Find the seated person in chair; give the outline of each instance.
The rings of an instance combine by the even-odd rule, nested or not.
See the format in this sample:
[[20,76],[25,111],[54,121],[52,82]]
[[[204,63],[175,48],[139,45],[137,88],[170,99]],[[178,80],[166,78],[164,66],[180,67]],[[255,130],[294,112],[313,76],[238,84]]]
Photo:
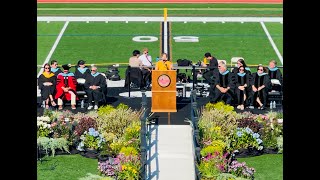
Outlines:
[[41,99],[44,100],[45,100],[45,108],[48,109],[49,109],[49,99],[50,101],[52,106],[56,106],[56,104],[53,97],[55,91],[56,81],[56,77],[54,73],[52,72],[50,72],[50,67],[48,63],[47,62],[44,66],[44,72],[39,76],[38,80],[38,84],[39,88],[41,91]]
[[77,85],[77,91],[84,91],[84,83],[87,75],[90,75],[91,71],[90,73],[89,67],[88,69],[85,65],[85,61],[83,60],[79,60],[76,67],[75,74],[74,74],[78,84]]
[[58,74],[62,73],[62,70],[58,67],[58,63],[57,60],[52,60],[50,64],[51,64],[51,68],[50,71],[54,73],[57,78]]
[[282,74],[280,70],[277,66],[277,62],[274,60],[272,60],[269,62],[268,71],[269,69],[268,74],[270,76],[271,82],[271,87],[270,91],[272,91],[272,90],[281,92],[282,91],[282,87],[283,79]]
[[63,108],[63,100],[71,101],[71,107],[72,109],[76,109],[76,100],[78,100],[78,98],[76,92],[77,81],[76,80],[73,73],[68,71],[71,67],[71,65],[70,64],[66,64],[62,66],[64,70],[63,73],[58,74],[57,79],[56,88],[56,92],[55,99],[58,99],[59,110],[62,110]]
[[[268,90],[270,87],[271,83],[269,75],[266,72],[266,68],[265,68],[261,65],[259,65],[257,69],[257,72],[252,74],[252,79],[251,83],[252,89],[252,96],[250,96],[254,99],[251,102],[257,102],[259,106],[258,109],[265,109],[265,108],[267,101],[267,94]],[[253,103],[249,106],[255,105]]]
[[235,81],[236,79],[236,85],[235,92],[237,96],[237,98],[238,104],[237,109],[244,110],[245,103],[247,99],[248,95],[248,89],[250,86],[249,75],[246,70],[244,66],[239,66],[238,69],[237,75]]
[[[143,78],[142,72],[141,69],[143,65],[142,61],[139,59],[140,53],[140,51],[138,50],[134,50],[132,53],[132,57],[129,58],[129,66],[126,71],[125,87],[127,87],[133,85],[137,87],[137,88],[141,88],[144,87]],[[129,74],[130,72],[130,76]],[[130,77],[130,81],[129,79]],[[131,84],[132,83],[134,84]]]
[[106,80],[105,76],[98,72],[96,66],[92,65],[91,68],[91,74],[87,76],[86,75],[85,85],[84,83],[86,93],[88,97],[88,104],[89,102],[88,110],[90,110],[94,107],[95,110],[97,110],[99,105],[99,101],[103,99],[104,98],[104,94],[103,94],[106,87]]
[[251,74],[251,70],[250,69],[246,64],[244,60],[245,59],[238,59],[237,63],[237,67],[233,68],[232,71],[234,73],[238,73],[238,69],[241,65],[242,66],[245,68],[246,72],[246,74],[252,75]]
[[142,67],[143,80],[145,85],[147,89],[151,83],[151,79],[152,67],[150,67],[151,66],[153,66],[152,59],[152,58],[148,53],[148,48],[144,48],[143,51],[143,55],[139,56],[139,59],[142,61],[143,65],[144,66],[149,66],[149,67]]
[[235,82],[235,78],[234,74],[230,72],[227,68],[226,64],[224,62],[220,62],[218,65],[219,75],[216,77],[214,77],[214,82],[213,86],[215,87],[214,92],[214,97],[211,103],[215,103],[220,100],[223,100],[225,103],[230,105],[233,99],[234,94]]

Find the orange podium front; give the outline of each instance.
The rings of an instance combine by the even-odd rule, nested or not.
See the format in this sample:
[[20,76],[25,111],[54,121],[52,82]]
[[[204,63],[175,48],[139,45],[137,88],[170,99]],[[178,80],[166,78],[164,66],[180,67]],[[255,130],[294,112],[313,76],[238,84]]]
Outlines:
[[176,70],[167,70],[163,71],[157,70],[153,70],[152,73],[152,105],[151,112],[177,112],[176,103]]

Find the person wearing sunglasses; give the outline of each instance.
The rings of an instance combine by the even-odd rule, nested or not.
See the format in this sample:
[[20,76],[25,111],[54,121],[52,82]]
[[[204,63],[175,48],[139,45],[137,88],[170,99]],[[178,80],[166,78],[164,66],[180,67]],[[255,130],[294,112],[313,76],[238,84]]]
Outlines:
[[247,99],[248,95],[248,89],[250,86],[249,76],[250,76],[248,72],[247,71],[244,66],[240,66],[239,65],[237,74],[235,81],[236,79],[236,85],[235,92],[237,96],[237,100],[238,104],[237,109],[244,110],[245,107],[245,103]]
[[52,106],[56,106],[56,104],[53,97],[55,91],[56,81],[56,77],[54,73],[50,71],[50,66],[47,62],[43,67],[44,69],[43,73],[39,76],[38,80],[38,84],[39,88],[41,91],[41,99],[45,101],[45,108],[48,109],[49,109],[49,101],[50,101]]
[[55,99],[58,99],[58,109],[61,110],[63,109],[63,101],[68,100],[66,101],[71,101],[71,107],[72,109],[76,109],[76,100],[78,100],[77,94],[76,91],[77,82],[74,76],[74,73],[68,71],[71,67],[71,64],[64,64],[66,65],[62,65],[63,71],[63,73],[58,74],[57,79],[56,88],[56,92]]
[[86,67],[85,62],[84,60],[79,60],[76,67],[75,72],[74,74],[76,79],[81,78],[85,79],[87,75],[89,75],[91,73],[89,68]]
[[93,108],[96,110],[99,108],[99,100],[100,102],[103,98],[103,94],[106,87],[106,80],[105,76],[101,74],[98,70],[97,66],[93,65],[91,67],[91,74],[86,77],[84,87],[85,85],[85,90],[88,97],[88,101],[89,105],[87,109],[90,110]]
[[150,66],[153,66],[152,59],[152,58],[149,54],[148,48],[144,48],[142,52],[143,52],[143,54],[139,56],[139,58],[142,62],[144,67],[141,68],[142,73],[143,77],[143,81],[146,88],[150,88],[149,87],[151,83],[151,77],[152,67]]
[[252,79],[251,83],[252,87],[252,92],[253,104],[250,105],[254,105],[254,103],[258,103],[258,109],[262,109],[261,110],[265,109],[265,108],[267,101],[267,93],[269,88],[270,90],[271,82],[270,78],[268,74],[267,72],[266,74],[266,68],[263,67],[265,66],[259,65],[258,64],[257,72],[252,74]]
[[86,76],[90,75],[91,72],[90,69],[85,66],[85,61],[83,60],[79,60],[76,67],[75,72],[74,74],[78,84],[77,85],[77,91],[84,91],[84,85],[86,77]]

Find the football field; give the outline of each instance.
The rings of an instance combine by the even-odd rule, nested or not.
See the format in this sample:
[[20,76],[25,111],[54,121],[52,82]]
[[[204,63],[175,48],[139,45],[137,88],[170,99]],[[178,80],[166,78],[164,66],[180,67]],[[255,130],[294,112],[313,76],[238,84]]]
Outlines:
[[[109,64],[120,64],[127,65],[129,57],[132,55],[132,51],[136,49],[142,51],[143,47],[148,47],[149,53],[152,57],[154,63],[156,57],[160,56],[161,52],[168,52],[171,61],[175,63],[177,59],[187,59],[197,62],[203,59],[204,53],[211,52],[216,58],[226,60],[229,65],[231,57],[243,57],[248,65],[255,65],[260,64],[267,65],[269,60],[274,59],[277,61],[279,66],[283,66],[283,30],[282,17],[215,17],[209,16],[205,17],[201,17],[191,14],[181,17],[182,16],[171,17],[169,12],[167,19],[168,23],[164,23],[164,16],[119,16],[82,16],[42,16],[40,12],[38,16],[37,29],[37,62],[38,66],[42,66],[45,62],[49,62],[54,59],[58,60],[60,65],[68,63],[75,65],[79,59],[83,59],[89,64],[97,64],[103,66]],[[138,10],[135,15],[139,15]]]

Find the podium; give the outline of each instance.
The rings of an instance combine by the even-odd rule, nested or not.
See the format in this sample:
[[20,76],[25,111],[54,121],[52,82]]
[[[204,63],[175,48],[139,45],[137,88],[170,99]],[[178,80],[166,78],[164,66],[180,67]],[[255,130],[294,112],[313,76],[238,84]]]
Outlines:
[[163,71],[157,70],[152,70],[152,103],[151,112],[177,112],[176,103],[176,70],[167,70]]

